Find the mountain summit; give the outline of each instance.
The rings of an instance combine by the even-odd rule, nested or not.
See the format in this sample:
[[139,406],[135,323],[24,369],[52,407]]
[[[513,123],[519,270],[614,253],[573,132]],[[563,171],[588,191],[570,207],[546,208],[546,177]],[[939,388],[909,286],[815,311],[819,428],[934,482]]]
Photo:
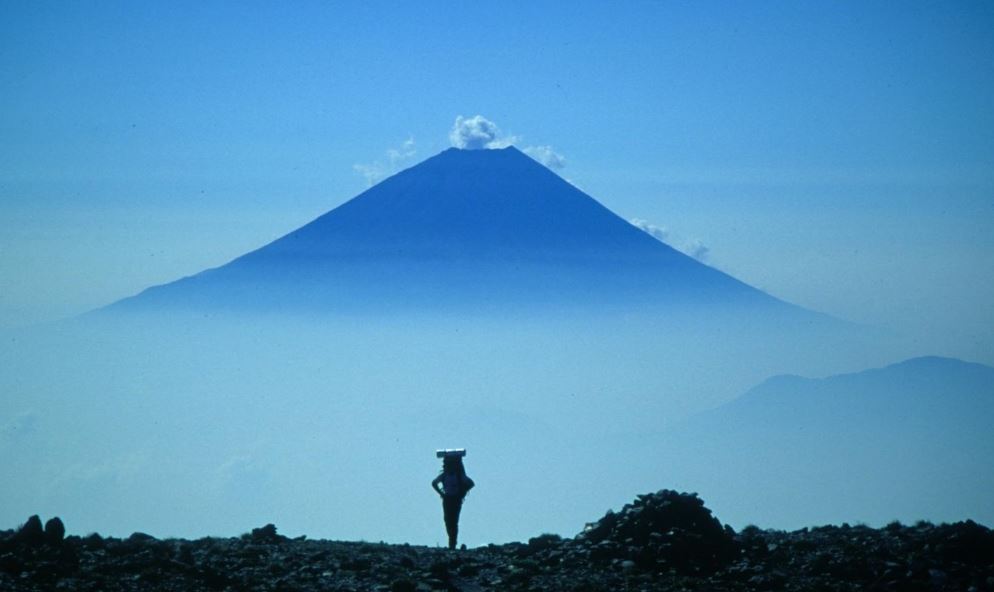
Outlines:
[[217,268],[150,289],[110,306],[116,310],[148,310],[158,308],[352,311],[385,308],[498,309],[504,306],[569,306],[618,307],[687,304],[702,306],[729,305],[800,311],[655,240],[514,147],[496,150],[447,150],[385,180],[337,208],[273,242]]

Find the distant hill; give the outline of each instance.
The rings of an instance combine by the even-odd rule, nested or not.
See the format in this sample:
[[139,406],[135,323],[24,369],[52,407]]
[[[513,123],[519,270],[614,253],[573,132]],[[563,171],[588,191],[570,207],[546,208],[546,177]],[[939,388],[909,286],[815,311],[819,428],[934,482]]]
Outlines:
[[994,473],[990,469],[994,452],[994,368],[947,358],[921,357],[878,369],[818,379],[784,376],[773,377],[724,406],[698,416],[671,433],[664,448],[668,458],[677,457],[681,460],[666,467],[694,483],[707,484],[726,498],[719,502],[758,509],[753,519],[768,524],[797,524],[814,521],[880,521],[929,517],[994,521],[989,492],[994,491]]
[[655,240],[515,148],[497,150],[448,150],[389,178],[337,208],[281,238],[220,267],[150,289],[110,306],[110,310],[194,309],[353,311],[395,309],[452,309],[487,310],[533,305],[611,307],[688,305],[713,310],[720,307],[755,308],[812,319],[818,316],[780,301]]
[[854,436],[853,429],[857,427],[882,432],[913,430],[916,434],[957,432],[963,435],[975,428],[986,428],[986,421],[994,420],[994,368],[960,360],[932,356],[915,358],[881,368],[817,379],[788,375],[773,377],[726,405],[702,416],[699,421],[748,430],[761,426],[765,429],[773,417],[781,421],[780,430],[797,433],[827,430],[837,436]]

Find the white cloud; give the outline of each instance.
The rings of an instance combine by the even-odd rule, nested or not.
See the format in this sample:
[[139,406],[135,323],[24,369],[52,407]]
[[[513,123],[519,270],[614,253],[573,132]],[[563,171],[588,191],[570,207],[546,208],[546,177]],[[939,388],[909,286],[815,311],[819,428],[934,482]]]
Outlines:
[[667,228],[655,225],[645,220],[637,218],[628,220],[632,225],[642,230],[654,238],[665,243],[689,256],[701,261],[705,261],[710,253],[710,249],[700,239],[679,240],[675,237],[671,237],[669,230]]
[[[504,135],[496,124],[481,115],[466,118],[460,115],[456,117],[455,123],[449,134],[450,143],[456,148],[473,150],[505,148],[520,141],[520,137],[512,135]],[[566,164],[565,156],[555,152],[550,145],[526,146],[522,151],[541,164],[554,171],[562,170]]]
[[467,118],[460,115],[456,119],[449,136],[452,146],[457,148],[474,150],[504,148],[510,146],[518,139],[514,136],[504,136],[496,124],[480,115]]
[[367,164],[359,163],[353,165],[353,170],[358,174],[364,177],[369,187],[397,172],[417,154],[414,137],[410,137],[398,147],[386,150],[386,161],[378,160]]
[[666,242],[669,234],[667,229],[653,224],[645,220],[637,218],[634,218],[628,221],[634,226],[645,232],[651,236],[662,242]]
[[699,240],[694,239],[684,245],[683,252],[700,261],[705,261],[709,255],[710,249]]
[[562,170],[566,164],[565,158],[560,154],[556,152],[547,144],[542,146],[530,146],[523,149],[523,151],[532,158],[545,166],[551,170]]

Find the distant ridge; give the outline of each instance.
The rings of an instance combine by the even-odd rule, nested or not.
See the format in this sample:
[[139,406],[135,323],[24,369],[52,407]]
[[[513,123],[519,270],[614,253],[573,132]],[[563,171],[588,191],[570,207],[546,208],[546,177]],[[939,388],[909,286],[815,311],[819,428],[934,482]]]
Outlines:
[[[910,359],[879,368],[815,379],[786,375],[770,378],[729,403],[695,417],[673,432],[663,446],[677,459],[688,458],[700,464],[688,470],[689,479],[699,479],[720,492],[733,491],[735,478],[750,484],[744,491],[740,482],[735,505],[757,508],[758,519],[787,528],[809,519],[815,499],[826,508],[817,521],[858,520],[881,524],[894,519],[913,520],[926,516],[946,520],[994,520],[989,499],[994,483],[989,464],[994,455],[994,368],[956,359],[931,356]],[[694,441],[692,452],[683,443]]]
[[147,290],[107,307],[110,311],[174,309],[207,310],[275,310],[342,311],[426,309],[500,310],[505,307],[556,306],[606,307],[661,306],[754,308],[813,319],[820,316],[776,299],[694,259],[645,234],[514,147],[497,150],[447,150],[393,176],[291,233],[220,267]]
[[[982,409],[994,419],[994,368],[953,358],[923,355],[879,368],[821,378],[806,378],[793,375],[781,375],[770,378],[715,412],[723,414],[753,413],[764,407],[806,409],[811,421],[825,421],[838,415],[869,416],[868,410],[878,411],[889,421],[910,417],[938,420],[940,416],[957,410],[965,422]],[[879,417],[870,417],[872,421],[880,421]],[[834,410],[829,415],[828,405]]]

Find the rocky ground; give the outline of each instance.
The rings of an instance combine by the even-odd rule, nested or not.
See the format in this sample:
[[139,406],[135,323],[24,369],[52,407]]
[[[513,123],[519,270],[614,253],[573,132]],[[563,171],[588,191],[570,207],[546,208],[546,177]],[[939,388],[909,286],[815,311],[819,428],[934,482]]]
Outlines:
[[283,538],[271,524],[234,539],[160,540],[138,533],[125,539],[67,536],[58,517],[43,524],[35,515],[18,529],[0,533],[0,590],[327,591],[377,591],[404,592],[501,590],[520,591],[708,590],[715,591],[788,590],[994,591],[994,531],[975,523],[892,525],[879,529],[844,524],[787,532],[748,527],[737,533],[721,525],[697,496],[665,490],[638,498],[618,512],[610,512],[572,539],[543,534],[528,541],[458,551],[416,546]]

